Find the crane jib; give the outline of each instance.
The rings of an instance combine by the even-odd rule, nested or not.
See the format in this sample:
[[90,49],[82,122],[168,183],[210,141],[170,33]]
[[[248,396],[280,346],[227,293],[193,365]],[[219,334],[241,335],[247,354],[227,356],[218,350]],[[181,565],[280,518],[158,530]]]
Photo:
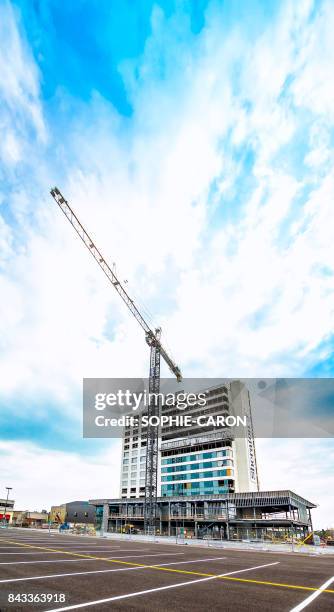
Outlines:
[[92,255],[128,308],[145,332],[148,344],[156,346],[165,362],[168,366],[179,382],[183,379],[179,368],[174,362],[163,347],[159,339],[159,335],[151,329],[138,309],[135,304],[126,291],[123,286],[102,255],[70,206],[57,187],[50,190],[52,196]]

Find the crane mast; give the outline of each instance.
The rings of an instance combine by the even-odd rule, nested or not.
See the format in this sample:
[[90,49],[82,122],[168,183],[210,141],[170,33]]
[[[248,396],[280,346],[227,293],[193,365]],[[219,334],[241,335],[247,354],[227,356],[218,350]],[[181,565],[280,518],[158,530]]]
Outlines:
[[116,275],[110,267],[74,212],[57,187],[50,190],[52,196],[100,267],[103,271],[130,311],[144,331],[146,342],[150,346],[149,403],[147,410],[148,421],[147,432],[147,441],[145,483],[144,524],[146,533],[154,533],[156,524],[158,459],[158,449],[159,429],[150,423],[150,417],[160,415],[159,393],[160,389],[160,361],[162,357],[177,380],[181,383],[182,377],[180,369],[171,358],[160,342],[161,334],[160,327],[154,330],[150,327]]

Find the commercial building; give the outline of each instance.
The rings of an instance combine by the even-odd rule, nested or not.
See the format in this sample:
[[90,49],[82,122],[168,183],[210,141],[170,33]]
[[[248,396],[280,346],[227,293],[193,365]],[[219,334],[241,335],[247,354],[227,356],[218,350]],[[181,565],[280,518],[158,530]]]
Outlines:
[[48,524],[49,515],[46,510],[41,512],[33,511],[34,512],[26,511],[14,510],[11,523],[13,526],[24,527],[41,527]]
[[65,523],[79,525],[77,524],[90,525],[94,525],[95,521],[95,509],[90,505],[88,501],[72,501],[74,502],[69,502],[56,506],[51,506],[50,517],[50,523],[59,525]]
[[12,523],[12,519],[14,508],[14,504],[15,504],[14,500],[0,499],[0,523],[4,522],[5,519],[8,524]]
[[[241,381],[233,381],[198,392],[205,396],[205,406],[198,403],[191,407],[187,406],[186,414],[192,417],[193,423],[187,427],[180,428],[177,424],[162,426],[159,441],[158,466],[158,496],[165,497],[176,496],[213,495],[229,493],[258,491],[258,480],[250,398],[248,390]],[[144,498],[145,492],[146,435],[146,428],[140,422],[138,426],[125,427],[122,445],[122,456],[120,486],[120,497],[124,499]],[[237,437],[231,427],[223,426],[218,429],[213,425],[198,427],[198,417],[233,417],[237,416],[244,417],[246,424]],[[180,414],[180,409],[176,406],[163,405],[162,415],[174,417]]]
[[[208,537],[231,540],[251,539],[272,541],[276,539],[285,540],[295,537],[303,538],[312,531],[311,511],[316,505],[291,491],[270,491],[201,495],[160,497],[157,502],[158,527],[156,533],[162,535],[173,536],[182,534],[185,538]],[[96,528],[105,532],[125,532],[144,533],[144,499],[112,499],[90,500],[96,509]]]

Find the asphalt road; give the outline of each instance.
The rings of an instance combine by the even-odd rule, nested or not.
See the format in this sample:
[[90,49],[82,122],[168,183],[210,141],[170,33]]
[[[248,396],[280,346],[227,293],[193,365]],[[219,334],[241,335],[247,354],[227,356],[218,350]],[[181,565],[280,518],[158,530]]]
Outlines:
[[206,546],[201,547],[116,540],[79,536],[52,534],[42,531],[3,529],[0,533],[0,612],[73,610],[112,611],[189,611],[194,612],[207,610],[260,611],[290,611],[299,606],[294,612],[304,609],[322,611],[334,611],[334,556],[274,553],[218,549]]

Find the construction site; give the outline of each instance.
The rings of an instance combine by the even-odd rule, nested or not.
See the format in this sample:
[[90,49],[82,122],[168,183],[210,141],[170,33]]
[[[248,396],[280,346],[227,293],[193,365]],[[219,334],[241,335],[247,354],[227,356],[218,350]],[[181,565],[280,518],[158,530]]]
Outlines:
[[[88,521],[90,513],[96,529],[82,533],[49,526],[48,530],[11,527],[6,523],[0,534],[1,575],[0,610],[59,612],[78,609],[109,610],[196,610],[217,609],[285,611],[298,612],[307,607],[325,612],[333,609],[333,557],[330,550],[315,546],[311,513],[316,504],[291,491],[260,491],[250,393],[241,380],[231,380],[208,388],[202,392],[207,402],[204,407],[197,401],[191,407],[193,420],[183,432],[175,425],[160,429],[147,420],[144,426],[130,422],[123,429],[119,498],[89,499],[89,507],[83,501],[52,507],[53,515],[61,521],[79,520],[79,512]],[[160,361],[162,357],[178,383],[182,381],[181,371],[162,345],[160,328],[152,329],[94,243],[59,190],[55,188],[50,192],[58,205],[143,330],[150,350],[148,389],[151,394],[145,415],[158,418],[162,412],[175,412],[175,406],[166,407],[160,403]],[[237,412],[245,417],[244,435],[236,437],[228,426],[215,431],[210,425],[203,431],[198,426],[195,416],[233,415]],[[3,512],[7,516],[7,499]]]
[[[109,265],[59,189],[55,187],[51,191],[51,195],[85,246],[89,251],[142,329],[150,351],[148,387],[149,401],[144,411],[145,426],[132,423],[123,428],[122,445],[122,463],[120,479],[120,498],[109,500],[90,500],[96,509],[97,527],[102,533],[122,533],[130,530],[147,535],[176,535],[181,532],[189,537],[206,537],[230,540],[300,539],[310,538],[313,532],[311,514],[315,504],[290,491],[260,491],[258,475],[250,393],[245,384],[237,380],[210,388],[194,395],[195,401],[191,409],[191,415],[223,415],[227,417],[237,412],[246,418],[242,437],[235,438],[229,427],[199,429],[195,423],[183,431],[177,426],[162,428],[152,424],[154,418],[159,419],[161,412],[175,414],[175,406],[160,405],[160,363],[162,358],[179,384],[183,381],[181,371],[161,343],[161,328],[152,329],[116,274],[115,267]],[[204,411],[199,397],[207,401]]]
[[[269,542],[302,541],[312,532],[311,510],[316,505],[289,491],[264,492],[227,494],[215,496],[192,496],[185,499],[181,497],[158,498],[157,503],[158,526],[156,535],[175,536],[182,536],[186,539],[193,538],[215,539],[237,541],[265,541]],[[97,529],[104,532],[115,533],[144,534],[144,503],[141,499],[117,500],[89,500],[96,507]]]
[[138,0],[73,0],[0,0],[0,283],[1,293],[0,336],[0,612],[148,612],[301,612],[334,611],[334,364],[333,355],[334,295],[333,225],[334,171],[333,3],[328,0]]

